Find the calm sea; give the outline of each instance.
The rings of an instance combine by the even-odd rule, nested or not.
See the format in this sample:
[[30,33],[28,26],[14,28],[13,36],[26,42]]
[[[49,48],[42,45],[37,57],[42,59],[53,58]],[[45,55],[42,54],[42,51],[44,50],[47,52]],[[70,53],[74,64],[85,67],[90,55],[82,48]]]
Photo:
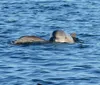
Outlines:
[[[42,85],[100,85],[100,0],[0,0],[0,85],[37,85],[38,83]],[[19,45],[21,46],[13,45],[10,42],[22,36],[27,35],[35,35],[43,38],[48,40],[50,38],[50,34],[55,30],[60,30],[58,29],[63,30],[67,33],[71,33],[76,32],[78,38],[84,41],[84,43],[68,44],[55,43],[43,44]]]

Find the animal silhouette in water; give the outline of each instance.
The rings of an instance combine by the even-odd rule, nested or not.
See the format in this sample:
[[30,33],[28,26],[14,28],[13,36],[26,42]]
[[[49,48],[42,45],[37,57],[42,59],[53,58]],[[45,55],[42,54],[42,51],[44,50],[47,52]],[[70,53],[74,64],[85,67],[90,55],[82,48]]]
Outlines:
[[75,43],[76,41],[76,34],[74,33],[70,34],[63,32],[65,31],[60,30],[57,30],[53,31],[51,38],[48,40],[46,40],[36,36],[25,36],[21,37],[18,39],[14,41],[13,40],[13,44],[19,44],[32,43],[38,43],[36,42],[42,43],[51,42],[55,42],[66,43],[64,42],[69,43]]

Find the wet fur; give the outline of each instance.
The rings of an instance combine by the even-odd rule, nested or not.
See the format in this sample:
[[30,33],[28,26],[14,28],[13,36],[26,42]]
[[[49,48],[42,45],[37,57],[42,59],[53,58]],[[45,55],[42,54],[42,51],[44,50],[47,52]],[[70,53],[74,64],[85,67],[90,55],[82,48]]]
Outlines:
[[22,44],[26,43],[39,42],[43,42],[47,41],[39,37],[35,36],[24,36],[22,37],[21,37],[13,42],[15,44]]
[[14,41],[13,40],[13,44],[23,44],[30,43],[34,43],[41,42],[39,43],[50,42],[58,42],[65,43],[63,42],[70,43],[74,43],[79,39],[77,38],[76,37],[76,33],[68,34],[61,30],[56,30],[52,33],[52,37],[48,40],[46,40],[36,36],[23,36],[18,39]]

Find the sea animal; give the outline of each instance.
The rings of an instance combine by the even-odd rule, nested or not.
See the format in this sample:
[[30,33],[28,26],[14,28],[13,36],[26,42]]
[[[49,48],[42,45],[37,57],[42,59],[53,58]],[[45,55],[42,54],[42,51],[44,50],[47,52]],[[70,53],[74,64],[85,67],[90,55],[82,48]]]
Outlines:
[[29,43],[27,44],[32,43],[39,43],[37,42],[42,43],[53,42],[66,43],[75,43],[77,41],[76,34],[76,33],[69,34],[64,32],[63,30],[56,30],[54,31],[53,32],[51,38],[48,40],[46,40],[36,36],[23,36],[12,42],[14,44],[24,44]]

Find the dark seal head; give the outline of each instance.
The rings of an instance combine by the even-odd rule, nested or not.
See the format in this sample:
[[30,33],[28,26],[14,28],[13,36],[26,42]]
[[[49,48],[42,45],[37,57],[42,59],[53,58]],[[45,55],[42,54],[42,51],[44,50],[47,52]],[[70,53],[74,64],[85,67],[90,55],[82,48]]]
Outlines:
[[61,30],[57,30],[52,33],[52,37],[50,39],[51,42],[63,42],[70,43],[74,43],[74,41],[72,37],[70,37],[72,36],[68,34]]

